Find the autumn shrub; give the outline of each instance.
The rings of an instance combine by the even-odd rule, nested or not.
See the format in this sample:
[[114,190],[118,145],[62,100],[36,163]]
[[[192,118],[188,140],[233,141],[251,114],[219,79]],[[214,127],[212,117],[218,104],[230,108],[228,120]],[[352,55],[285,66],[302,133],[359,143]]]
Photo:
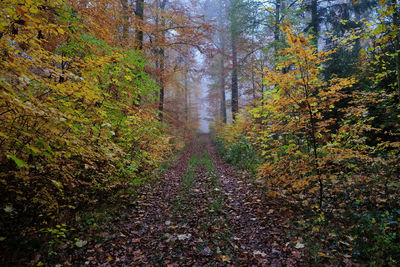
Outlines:
[[377,118],[373,116],[377,109],[386,107],[392,96],[382,90],[358,90],[356,77],[323,79],[321,73],[324,63],[334,51],[319,51],[311,45],[311,36],[296,33],[295,29],[287,24],[282,27],[287,45],[279,54],[280,59],[275,68],[265,68],[264,73],[264,82],[268,89],[259,104],[241,115],[248,118],[246,123],[252,127],[243,127],[240,121],[232,125],[216,125],[215,130],[216,139],[230,162],[238,164],[236,155],[237,151],[246,151],[247,144],[240,143],[245,140],[252,144],[252,150],[257,152],[262,159],[258,174],[265,187],[266,194],[272,197],[278,196],[299,207],[300,213],[310,216],[302,234],[310,236],[317,236],[313,242],[310,238],[310,247],[316,240],[331,235],[330,231],[334,230],[338,239],[346,244],[350,243],[351,257],[381,265],[398,261],[399,235],[399,188],[398,179],[400,162],[399,153],[398,131],[376,124]]
[[158,90],[157,82],[144,70],[148,64],[141,53],[132,49],[109,46],[106,41],[89,32],[76,13],[64,1],[30,1],[21,5],[16,1],[7,0],[1,2],[0,33],[0,117],[2,126],[0,130],[0,166],[1,238],[23,237],[34,233],[44,225],[51,225],[58,221],[65,221],[76,213],[91,207],[129,186],[134,186],[152,175],[153,171],[171,152],[166,125],[160,122],[154,103]]
[[353,253],[359,254],[363,259],[376,265],[381,265],[390,264],[395,265],[400,259],[400,243],[398,234],[400,231],[400,210],[391,211],[379,211],[360,215],[357,221],[359,225],[352,233],[355,237],[355,249]]
[[251,142],[251,137],[244,134],[246,128],[250,126],[245,120],[245,118],[239,116],[236,123],[231,125],[227,124],[215,124],[212,130],[215,143],[220,153],[225,160],[240,169],[245,170],[249,170],[254,173],[255,173],[261,162],[258,152],[255,147]]

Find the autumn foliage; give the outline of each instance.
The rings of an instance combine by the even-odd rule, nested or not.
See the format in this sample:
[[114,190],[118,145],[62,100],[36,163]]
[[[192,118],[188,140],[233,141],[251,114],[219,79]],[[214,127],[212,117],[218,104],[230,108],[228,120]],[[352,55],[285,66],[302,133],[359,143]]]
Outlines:
[[140,184],[146,179],[151,177],[154,170],[171,152],[173,148],[169,143],[166,124],[159,121],[156,103],[159,87],[157,83],[146,70],[149,65],[141,52],[126,46],[120,46],[117,33],[112,23],[104,25],[104,19],[118,13],[119,5],[98,1],[92,6],[98,13],[80,13],[72,3],[61,1],[7,1],[1,1],[0,26],[0,117],[1,121],[0,138],[0,156],[1,236],[5,238],[20,237],[36,234],[38,230],[69,219],[72,215],[96,206],[98,202],[116,194],[123,195],[127,188]]
[[[392,253],[399,247],[396,235],[399,229],[397,223],[385,225],[384,230],[367,230],[371,223],[375,227],[386,223],[387,218],[398,218],[399,205],[397,177],[399,173],[399,143],[395,137],[373,140],[371,137],[383,134],[383,129],[377,127],[371,114],[373,108],[387,102],[390,96],[384,92],[362,91],[354,89],[358,82],[356,76],[344,78],[333,77],[326,81],[321,74],[324,64],[330,57],[334,51],[319,51],[311,45],[312,37],[299,33],[289,24],[285,24],[281,29],[284,34],[287,47],[280,51],[276,67],[263,69],[265,85],[268,89],[256,107],[249,107],[241,114],[245,118],[232,125],[217,124],[214,130],[217,141],[223,144],[223,154],[228,154],[236,144],[244,141],[248,143],[261,160],[258,170],[257,180],[265,186],[266,193],[269,197],[286,199],[290,203],[301,207],[315,216],[311,223],[314,234],[318,233],[323,225],[327,225],[340,219],[348,223],[356,221],[358,225],[351,226],[345,233],[351,235],[354,242],[354,249],[369,254],[362,257],[373,255],[384,261],[392,261],[400,255]],[[373,218],[379,214],[383,215],[378,219],[373,219],[372,223],[365,218]],[[392,131],[389,136],[397,136]]]
[[[251,176],[264,198],[256,201],[274,204],[270,214],[282,211],[291,217],[286,238],[297,237],[293,257],[301,259],[297,249],[304,249],[304,256],[314,260],[313,264],[350,265],[356,262],[395,266],[400,260],[400,155],[400,8],[397,0],[385,1],[302,1],[220,0],[188,1],[148,0],[1,0],[0,7],[0,249],[6,254],[38,243],[42,254],[50,258],[65,248],[82,248],[88,242],[80,239],[68,239],[66,233],[84,232],[81,219],[107,206],[133,205],[137,193],[161,172],[162,164],[171,160],[173,153],[183,149],[200,125],[200,116],[204,117],[203,126],[214,115],[215,123],[211,126],[215,144],[225,161],[244,171],[243,177]],[[168,182],[181,180],[188,183],[198,174],[189,170],[188,176],[176,175]],[[198,166],[214,164],[216,154]],[[290,254],[289,243],[278,253]],[[213,176],[213,186],[225,177]],[[229,256],[221,254],[223,262],[232,262]],[[178,173],[185,173],[186,166],[181,166]],[[202,87],[209,86],[208,98]],[[276,254],[276,243],[270,253]],[[190,148],[183,157],[189,157]],[[258,251],[253,256],[265,254]]]

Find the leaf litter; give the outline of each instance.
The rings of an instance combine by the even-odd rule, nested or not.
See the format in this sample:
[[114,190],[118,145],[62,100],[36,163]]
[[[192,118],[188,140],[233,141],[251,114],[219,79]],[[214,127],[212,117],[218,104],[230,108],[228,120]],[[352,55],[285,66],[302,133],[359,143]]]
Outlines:
[[239,176],[235,170],[220,158],[208,135],[202,135],[190,144],[180,158],[176,160],[162,178],[154,183],[143,186],[143,190],[132,205],[101,233],[103,239],[87,238],[87,243],[79,243],[74,251],[58,256],[63,264],[79,264],[89,266],[152,266],[156,265],[177,266],[215,266],[307,266],[306,262],[303,258],[301,249],[303,244],[292,240],[288,237],[290,229],[286,228],[288,217],[279,210],[279,205],[264,197],[260,189],[250,179]]

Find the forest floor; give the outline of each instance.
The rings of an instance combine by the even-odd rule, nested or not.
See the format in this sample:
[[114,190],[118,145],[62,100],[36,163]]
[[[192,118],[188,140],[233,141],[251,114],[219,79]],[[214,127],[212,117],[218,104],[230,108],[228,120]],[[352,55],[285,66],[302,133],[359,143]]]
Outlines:
[[211,143],[209,135],[199,135],[187,148],[178,159],[174,161],[163,177],[156,182],[145,186],[133,204],[101,228],[101,232],[90,238],[82,247],[59,256],[62,265],[67,263],[94,266],[225,266],[233,265],[252,266],[302,266],[307,264],[302,253],[301,243],[297,240],[290,240],[290,216],[275,202],[267,199],[261,191],[250,179],[238,174],[232,167],[224,163],[218,155],[215,146]]

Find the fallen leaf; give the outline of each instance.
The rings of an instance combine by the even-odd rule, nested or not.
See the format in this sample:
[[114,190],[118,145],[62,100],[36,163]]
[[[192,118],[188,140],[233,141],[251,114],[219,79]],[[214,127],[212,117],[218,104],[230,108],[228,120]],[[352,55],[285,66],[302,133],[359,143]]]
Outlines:
[[7,204],[4,209],[4,210],[6,213],[10,213],[13,212],[14,209],[13,208],[12,204]]
[[202,255],[209,256],[212,252],[210,248],[209,247],[205,247],[201,252]]
[[297,242],[295,246],[296,249],[300,249],[305,247],[305,245],[299,242]]
[[254,251],[253,250],[253,255],[261,255],[259,256],[266,257],[267,255],[267,254],[258,250]]
[[275,198],[277,197],[277,192],[273,191],[269,191],[268,193],[268,197]]
[[301,257],[301,255],[299,251],[295,250],[293,251],[292,252],[293,256],[298,259],[302,258]]
[[331,258],[333,257],[329,255],[322,252],[318,252],[318,256],[326,258]]
[[83,240],[79,240],[75,242],[75,245],[80,248],[81,248],[87,244],[87,241]]
[[181,234],[177,236],[178,238],[178,240],[187,240],[191,238],[191,234]]
[[221,260],[224,262],[230,262],[231,260],[229,256],[227,255],[221,255]]

